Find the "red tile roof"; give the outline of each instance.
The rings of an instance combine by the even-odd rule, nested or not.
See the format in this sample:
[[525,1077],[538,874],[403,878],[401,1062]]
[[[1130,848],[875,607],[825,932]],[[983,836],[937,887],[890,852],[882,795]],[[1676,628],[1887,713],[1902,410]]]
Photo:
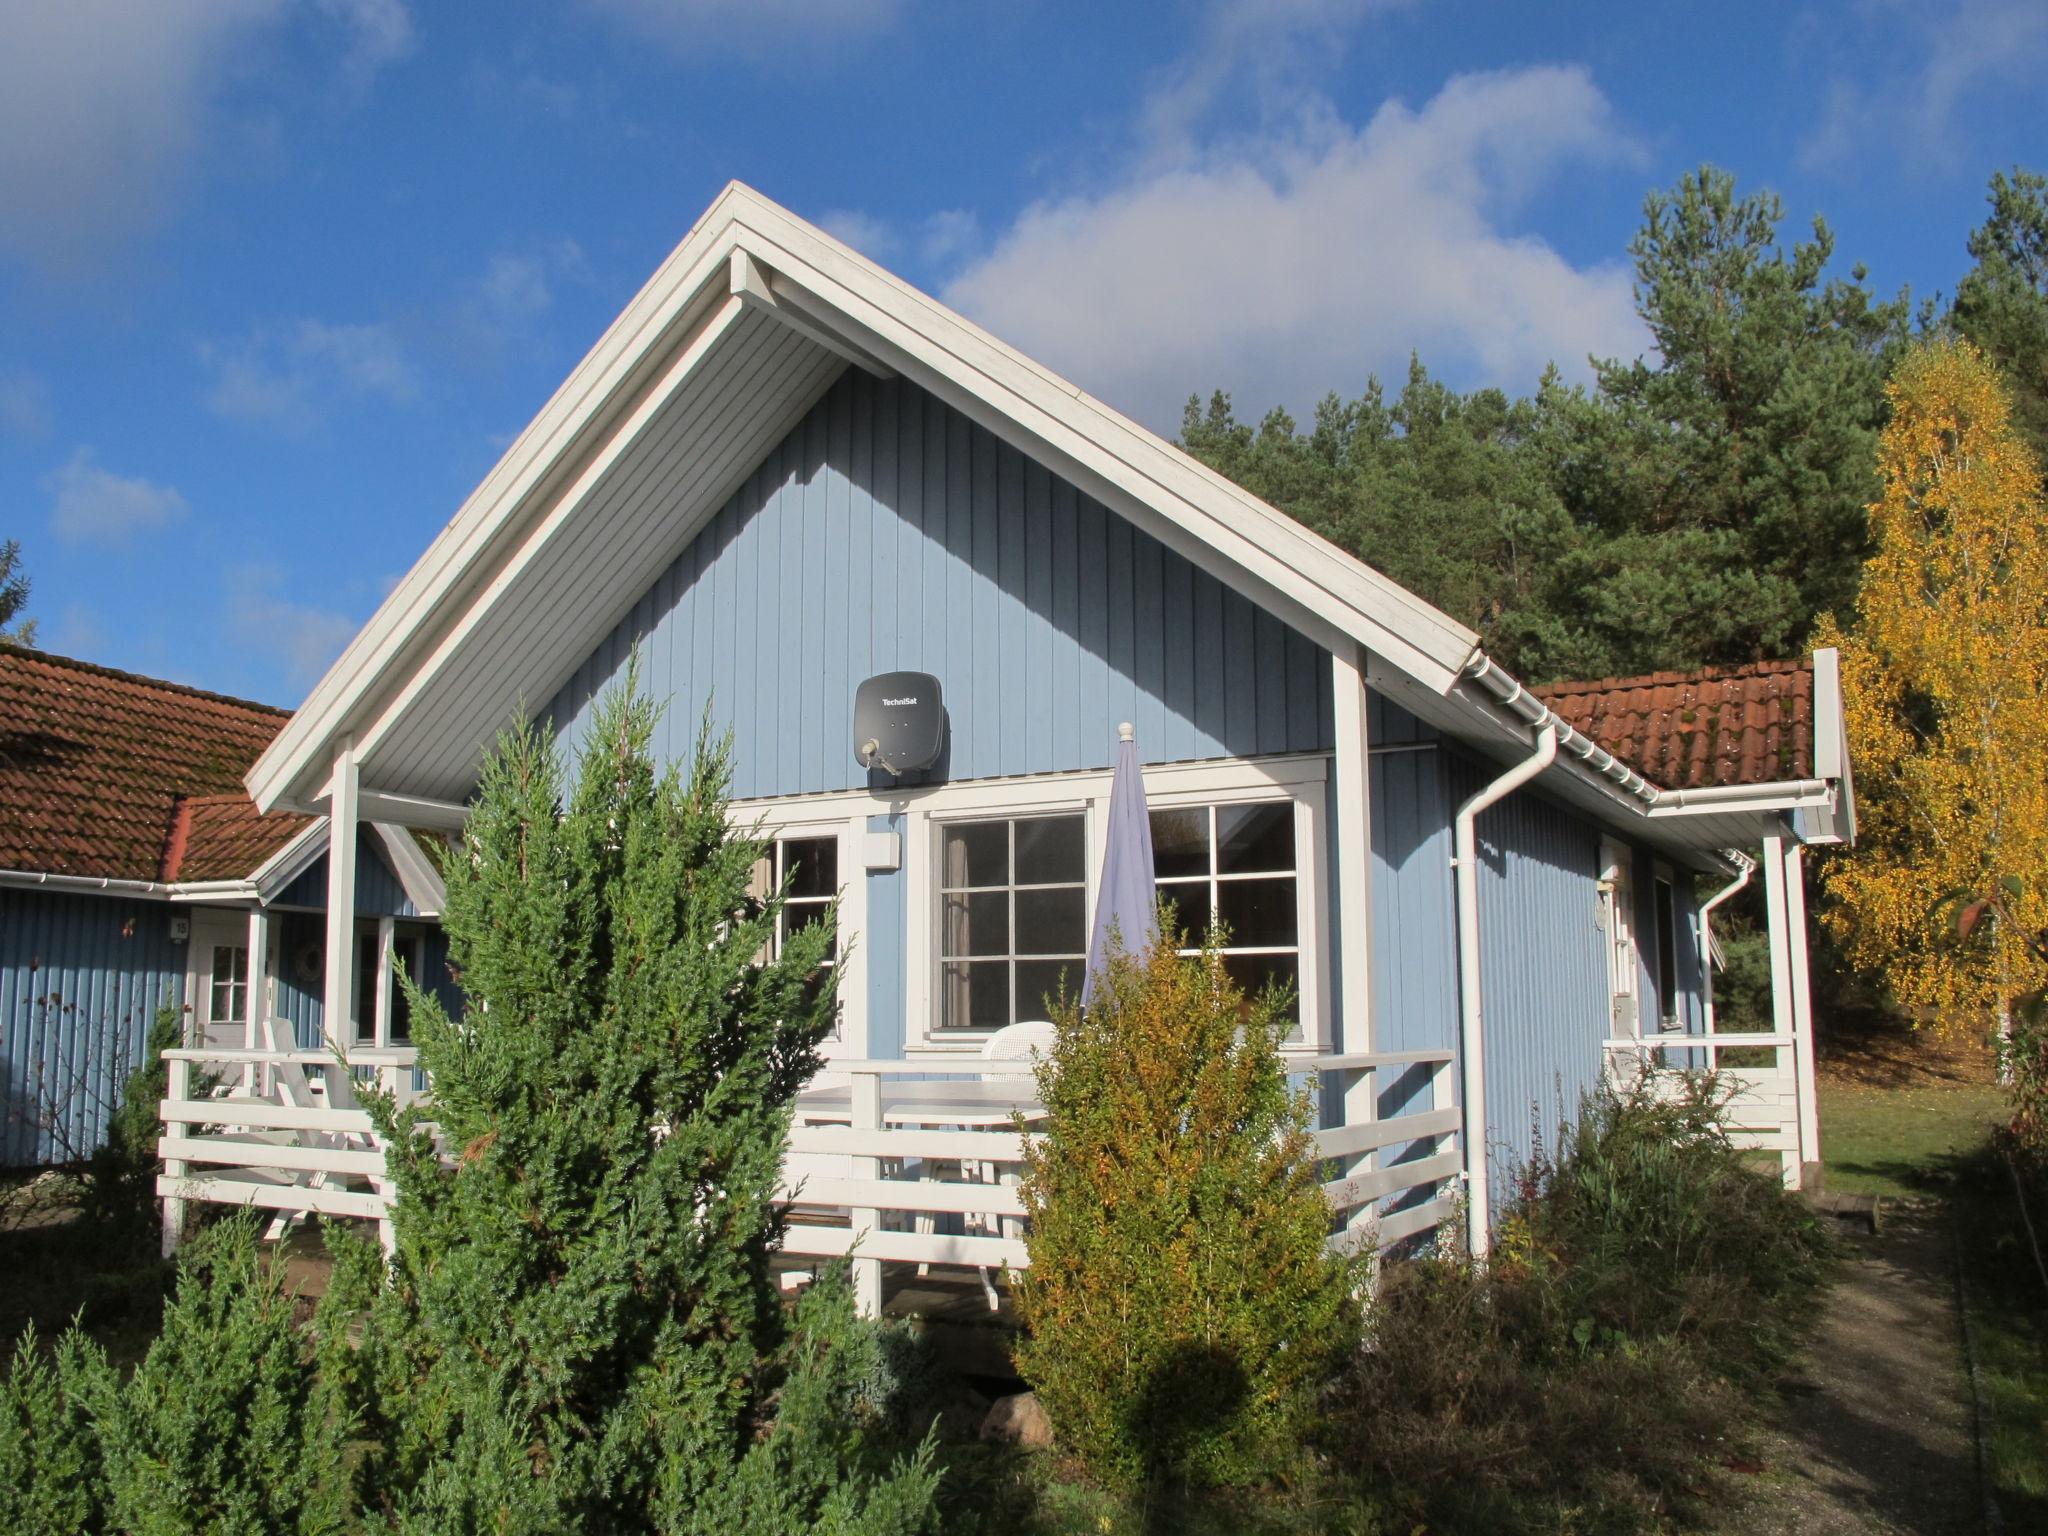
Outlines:
[[1662,672],[1640,677],[1550,684],[1533,690],[1564,721],[1630,765],[1657,786],[1672,789],[1754,784],[1810,777],[1814,734],[1812,661],[1804,658],[1682,673]]
[[209,879],[245,877],[307,824],[295,815],[259,816],[242,789],[242,776],[290,716],[283,710],[31,650],[0,646],[0,869],[134,880]]

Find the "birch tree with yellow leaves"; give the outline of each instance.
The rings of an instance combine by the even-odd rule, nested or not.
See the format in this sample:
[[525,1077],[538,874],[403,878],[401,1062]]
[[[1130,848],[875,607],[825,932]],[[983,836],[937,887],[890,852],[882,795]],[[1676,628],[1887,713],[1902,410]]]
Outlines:
[[1901,361],[1888,388],[1893,414],[1880,442],[1881,499],[1869,509],[1873,543],[1851,630],[1824,621],[1820,643],[1840,645],[1847,725],[1860,791],[1859,849],[1827,865],[1831,924],[1856,962],[1885,977],[1898,1000],[1921,1022],[1953,1031],[2010,1019],[2009,1061],[2022,1134],[2039,1140],[2048,1023],[2037,1004],[2048,979],[2048,513],[2041,501],[2041,470],[2013,421],[2010,391],[1994,366],[1968,341],[1945,341],[1918,348]]

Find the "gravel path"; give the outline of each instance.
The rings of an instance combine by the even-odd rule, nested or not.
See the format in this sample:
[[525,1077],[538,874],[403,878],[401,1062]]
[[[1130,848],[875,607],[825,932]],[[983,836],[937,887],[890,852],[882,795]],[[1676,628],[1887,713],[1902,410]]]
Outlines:
[[1948,1224],[1939,1211],[1889,1206],[1882,1235],[1852,1237],[1841,1276],[1800,1374],[1785,1389],[1782,1409],[1764,1444],[1764,1469],[1737,1484],[1737,1496],[1717,1529],[1774,1536],[1957,1536],[1985,1531],[1975,1436],[1956,1302],[1954,1256]]

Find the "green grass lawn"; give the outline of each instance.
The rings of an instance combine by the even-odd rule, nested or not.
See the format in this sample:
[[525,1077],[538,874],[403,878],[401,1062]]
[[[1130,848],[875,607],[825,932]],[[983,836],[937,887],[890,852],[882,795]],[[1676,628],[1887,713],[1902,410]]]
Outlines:
[[[1828,1189],[1943,1202],[1958,1234],[1981,1388],[1988,1412],[1995,1493],[2009,1529],[2048,1529],[2048,1295],[2026,1239],[2010,1170],[1990,1138],[2007,1113],[2002,1091],[1970,1072],[1878,1073],[1875,1081],[1824,1079],[1820,1086],[1821,1131]],[[2029,1207],[2038,1235],[2048,1243],[2048,1180],[2036,1180]]]
[[1822,1079],[1819,1095],[1821,1136],[1827,1188],[1904,1199],[1944,1194],[1960,1163],[1982,1151],[1992,1130],[2005,1116],[2003,1095],[1996,1085],[1939,1078],[1889,1085]]

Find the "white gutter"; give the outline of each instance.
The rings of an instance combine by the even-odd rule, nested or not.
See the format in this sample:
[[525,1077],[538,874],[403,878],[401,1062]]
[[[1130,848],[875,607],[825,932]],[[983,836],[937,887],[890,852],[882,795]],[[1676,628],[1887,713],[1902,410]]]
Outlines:
[[1541,774],[1557,759],[1562,727],[1553,717],[1539,726],[1533,754],[1480,790],[1461,807],[1456,815],[1454,869],[1456,891],[1460,1010],[1460,1050],[1463,1092],[1463,1135],[1469,1250],[1475,1259],[1483,1259],[1490,1245],[1490,1207],[1486,1166],[1487,1120],[1484,1071],[1484,1045],[1475,822],[1477,815]]
[[159,882],[102,877],[75,876],[56,873],[0,870],[0,885],[51,888],[62,890],[116,893],[167,900],[174,888]]
[[1711,917],[1713,910],[1746,887],[1756,868],[1755,861],[1740,852],[1729,850],[1728,856],[1738,861],[1740,868],[1737,878],[1702,904],[1698,910],[1701,952],[1701,970],[1704,998],[1704,1026],[1706,1034],[1712,1034],[1716,1028],[1713,980]]
[[1465,680],[1481,685],[1504,706],[1536,730],[1555,729],[1560,749],[1573,755],[1593,773],[1612,782],[1626,794],[1650,806],[1661,802],[1662,791],[1611,753],[1568,725],[1537,697],[1480,651],[1466,665],[1462,674]]

